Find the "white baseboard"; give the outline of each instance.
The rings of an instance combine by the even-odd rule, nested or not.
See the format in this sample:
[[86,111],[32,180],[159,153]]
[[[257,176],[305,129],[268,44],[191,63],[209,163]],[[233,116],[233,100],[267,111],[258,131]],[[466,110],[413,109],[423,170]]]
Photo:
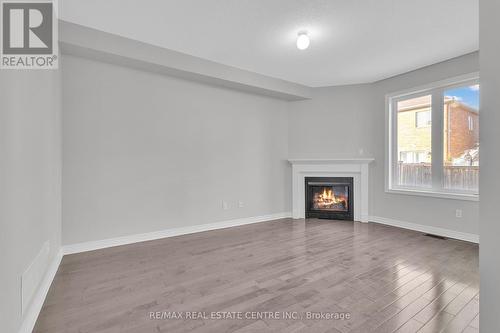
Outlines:
[[462,240],[479,244],[479,235],[475,234],[461,232],[443,228],[424,225],[398,220],[387,218],[374,216],[370,216],[370,222],[373,222],[397,227],[412,230],[421,232],[455,239]]
[[62,249],[64,255],[90,251],[117,246],[152,240],[200,232],[220,229],[237,226],[276,220],[291,217],[291,212],[281,212],[283,213],[278,213],[260,216],[243,218],[236,219],[218,222],[198,225],[168,229],[147,233],[130,235],[126,236],[108,239],[72,244],[63,246]]
[[18,332],[21,333],[30,333],[32,332],[39,314],[41,310],[46,297],[53,280],[56,274],[62,259],[63,253],[61,249],[60,249],[55,256],[51,262],[39,287],[26,311],[22,322],[21,327]]

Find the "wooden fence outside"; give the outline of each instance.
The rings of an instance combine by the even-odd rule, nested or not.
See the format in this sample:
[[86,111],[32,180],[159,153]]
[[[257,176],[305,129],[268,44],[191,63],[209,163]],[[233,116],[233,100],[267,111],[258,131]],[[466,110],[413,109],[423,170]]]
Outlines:
[[[478,189],[479,181],[479,166],[445,166],[443,171],[444,181],[444,188],[455,189],[474,190]],[[398,163],[398,179],[400,185],[411,186],[431,186],[432,182],[431,165],[426,163]]]

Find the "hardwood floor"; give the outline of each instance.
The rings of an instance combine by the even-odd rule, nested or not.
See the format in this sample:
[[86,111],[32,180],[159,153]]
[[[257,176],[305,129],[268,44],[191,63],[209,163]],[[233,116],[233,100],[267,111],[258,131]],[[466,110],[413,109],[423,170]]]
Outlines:
[[[255,224],[152,241],[65,256],[53,283],[33,332],[142,332],[352,332],[478,332],[479,295],[478,246],[467,242],[431,238],[416,232],[372,223],[368,224],[341,221],[284,219],[273,222]],[[227,311],[241,313],[242,319],[215,319],[210,316],[227,315]],[[350,316],[345,319],[306,318],[312,313],[318,316]],[[164,318],[177,311],[184,319]],[[189,320],[184,317],[196,311],[199,318]]]

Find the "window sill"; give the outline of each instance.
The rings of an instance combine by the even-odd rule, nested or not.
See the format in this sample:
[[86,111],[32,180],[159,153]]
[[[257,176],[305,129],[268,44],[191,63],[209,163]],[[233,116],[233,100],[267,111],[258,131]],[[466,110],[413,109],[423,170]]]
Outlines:
[[386,193],[397,194],[409,195],[418,196],[433,197],[438,198],[459,200],[470,201],[479,201],[479,195],[475,194],[460,193],[446,192],[440,192],[428,190],[408,189],[386,189]]

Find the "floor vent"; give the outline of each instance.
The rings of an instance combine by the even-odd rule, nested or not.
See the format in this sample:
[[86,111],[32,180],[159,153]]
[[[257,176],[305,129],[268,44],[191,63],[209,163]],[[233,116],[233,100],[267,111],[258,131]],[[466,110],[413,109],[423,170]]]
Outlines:
[[425,233],[424,236],[430,237],[443,240],[446,240],[447,238],[442,236],[431,234],[429,234]]

